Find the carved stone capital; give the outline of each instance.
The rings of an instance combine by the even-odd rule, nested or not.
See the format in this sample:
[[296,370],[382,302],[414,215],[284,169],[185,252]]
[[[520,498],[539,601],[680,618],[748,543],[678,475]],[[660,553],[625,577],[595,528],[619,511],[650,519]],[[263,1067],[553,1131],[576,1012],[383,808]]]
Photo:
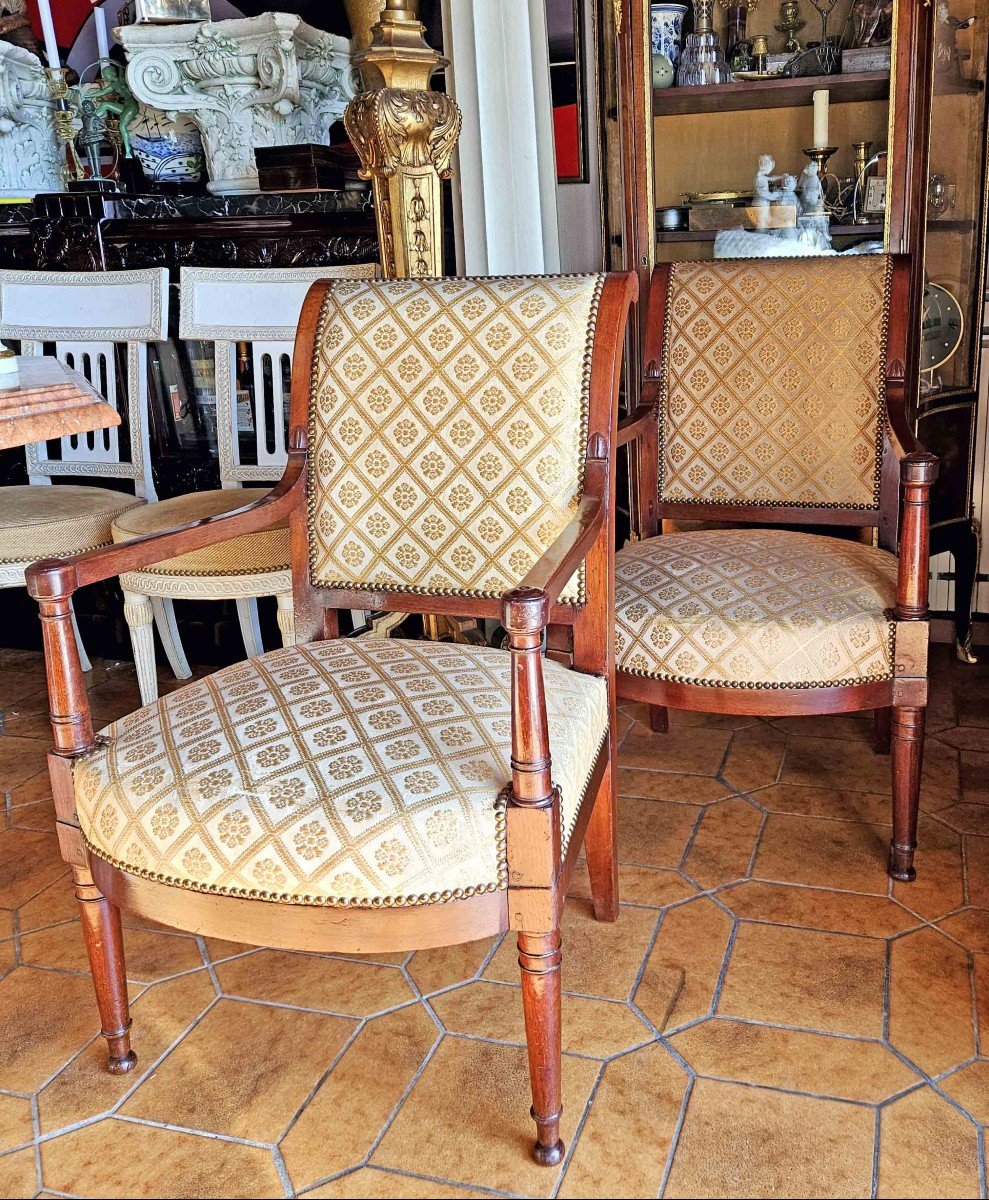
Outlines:
[[0,40],[0,196],[32,196],[40,192],[60,191],[62,187],[60,147],[55,134],[52,102],[43,68],[38,57],[21,47]]
[[259,17],[168,26],[140,25],[123,26],[119,35],[128,58],[127,80],[135,96],[144,103],[167,112],[187,112],[196,123],[203,139],[213,193],[249,192],[258,190],[254,148],[305,143],[328,144],[330,126],[341,118],[354,90],[349,41],[311,27],[295,15],[267,12]]

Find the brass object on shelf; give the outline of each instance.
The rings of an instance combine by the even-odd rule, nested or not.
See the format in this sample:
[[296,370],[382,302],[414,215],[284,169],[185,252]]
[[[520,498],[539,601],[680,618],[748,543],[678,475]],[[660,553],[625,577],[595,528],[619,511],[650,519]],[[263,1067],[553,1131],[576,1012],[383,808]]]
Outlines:
[[378,22],[386,0],[344,0],[344,6],[352,35],[356,52],[360,53],[370,46],[373,26]]
[[418,0],[388,0],[372,33],[371,45],[355,57],[354,63],[361,71],[366,87],[348,105],[344,118],[346,130],[361,160],[360,176],[372,182],[383,272],[386,278],[423,278],[443,275],[442,181],[451,175],[451,158],[461,130],[461,113],[451,97],[428,89],[432,74],[448,61],[424,42],[424,27],[417,17]]
[[782,0],[780,8],[780,20],[774,27],[776,31],[787,36],[783,49],[787,54],[797,54],[802,48],[796,34],[804,28],[806,23],[799,15],[799,0]]

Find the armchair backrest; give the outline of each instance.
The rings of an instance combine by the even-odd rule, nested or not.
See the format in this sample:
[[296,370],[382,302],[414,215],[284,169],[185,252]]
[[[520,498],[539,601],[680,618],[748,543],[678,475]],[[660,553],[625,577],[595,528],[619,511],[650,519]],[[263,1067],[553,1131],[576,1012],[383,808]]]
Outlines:
[[20,340],[22,355],[43,355],[46,345],[52,345],[55,357],[84,375],[109,404],[125,418],[128,446],[125,454],[119,427],[64,437],[56,444],[38,443],[25,448],[30,482],[47,484],[55,476],[115,477],[133,480],[136,495],[154,499],[149,447],[147,343],[167,339],[168,307],[168,274],[165,267],[113,272],[51,272],[0,270],[0,339]]
[[[306,268],[228,269],[188,267],[180,269],[180,339],[213,342],[218,455],[221,483],[226,487],[278,481],[287,463],[286,436],[292,357],[300,312],[310,286],[320,278],[349,279],[375,278],[379,268],[376,263],[347,266]],[[239,368],[244,378],[238,379],[238,344],[246,344],[247,359]],[[246,456],[242,452],[242,434],[251,447]],[[253,381],[242,398],[241,384]]]
[[[464,614],[476,610],[471,600],[497,599],[517,584],[570,521],[581,499],[589,433],[598,431],[612,444],[616,372],[591,386],[596,354],[613,361],[621,352],[614,317],[598,337],[605,275],[333,282],[323,289],[313,343],[309,404],[308,554],[310,583],[315,587],[462,598]],[[585,583],[582,566],[560,598],[575,605],[584,601]]]
[[682,262],[667,267],[654,283],[646,349],[646,377],[655,381],[659,427],[658,467],[660,515],[669,516],[685,505],[699,516],[745,510],[745,519],[786,520],[821,519],[839,512],[863,525],[879,524],[887,420],[887,378],[893,361],[902,379],[906,322],[890,322],[895,273],[902,285],[905,264],[885,255]]

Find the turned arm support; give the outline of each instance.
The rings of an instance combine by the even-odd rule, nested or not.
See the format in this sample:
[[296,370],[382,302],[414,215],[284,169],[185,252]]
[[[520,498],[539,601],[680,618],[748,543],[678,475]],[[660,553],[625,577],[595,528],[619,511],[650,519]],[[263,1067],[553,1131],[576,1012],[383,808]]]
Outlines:
[[930,516],[929,512],[930,492],[938,473],[938,458],[919,448],[900,458],[901,506],[898,562],[899,566],[895,615],[899,620],[924,620],[928,612],[930,540],[929,535]]
[[87,689],[72,623],[72,595],[81,587],[262,529],[283,520],[296,505],[305,467],[305,437],[296,431],[286,473],[274,490],[258,502],[226,514],[197,521],[178,528],[63,559],[46,559],[31,565],[26,572],[27,591],[39,602],[50,710],[56,753],[69,757],[78,756],[92,747],[95,741]]

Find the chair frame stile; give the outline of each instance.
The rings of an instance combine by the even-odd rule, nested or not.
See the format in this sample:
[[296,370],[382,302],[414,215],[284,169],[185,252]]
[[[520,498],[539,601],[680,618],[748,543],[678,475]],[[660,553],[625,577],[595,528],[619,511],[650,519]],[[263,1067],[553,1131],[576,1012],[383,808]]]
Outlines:
[[666,708],[765,717],[816,715],[876,710],[876,751],[890,753],[890,727],[894,800],[894,829],[888,869],[895,880],[910,881],[916,877],[913,867],[928,681],[927,677],[930,493],[938,472],[938,461],[913,436],[905,414],[906,360],[909,332],[910,257],[893,255],[885,384],[886,404],[879,501],[877,509],[773,505],[751,506],[659,501],[658,415],[666,310],[672,264],[658,265],[651,278],[646,332],[643,401],[619,426],[618,446],[629,446],[633,526],[641,540],[657,536],[665,519],[876,528],[878,546],[898,556],[899,568],[895,605],[888,615],[895,625],[893,677],[888,680],[836,687],[755,689],[708,686],[652,679],[617,671],[618,698],[647,703],[653,729],[666,731]]
[[[40,606],[55,749],[49,756],[60,846],[85,913],[84,929],[112,1071],[125,1072],[133,1068],[120,923],[120,909],[198,934],[295,950],[379,953],[456,944],[516,930],[538,1139],[532,1152],[539,1163],[556,1165],[565,1153],[559,1134],[562,1099],[560,1025],[560,920],[569,882],[585,837],[596,917],[613,921],[619,913],[615,850],[615,710],[613,622],[614,517],[613,486],[618,394],[626,320],[638,289],[634,274],[609,275],[601,292],[591,366],[587,461],[582,499],[571,521],[520,584],[500,599],[316,588],[309,583],[306,496],[310,373],[318,322],[328,282],[314,284],[303,305],[295,349],[287,468],[279,484],[261,501],[219,516],[67,559],[37,562],[28,570],[28,587]],[[457,900],[412,907],[369,908],[289,905],[181,889],[126,873],[87,851],[75,811],[71,762],[96,744],[86,689],[71,629],[71,596],[79,587],[270,526],[288,517],[290,522],[297,640],[304,643],[338,636],[338,609],[396,610],[500,619],[508,632],[512,667],[512,778],[507,813],[508,888]],[[596,762],[565,857],[560,852],[560,796],[552,784],[543,687],[541,648],[547,626],[572,630],[572,669],[609,679],[610,729]],[[585,565],[587,602],[580,606],[559,603],[559,597],[581,562]]]

